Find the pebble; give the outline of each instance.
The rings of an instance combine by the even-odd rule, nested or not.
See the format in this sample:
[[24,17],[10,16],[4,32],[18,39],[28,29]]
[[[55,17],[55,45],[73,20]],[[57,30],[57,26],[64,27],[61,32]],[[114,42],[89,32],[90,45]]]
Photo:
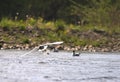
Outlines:
[[[85,46],[79,46],[71,47],[67,46],[61,47],[62,49],[60,50],[70,51],[74,51],[72,50],[80,51],[78,50],[82,51],[95,52],[114,52],[115,51],[120,52],[120,47],[115,45],[115,46],[110,47],[112,46],[108,47],[104,47],[106,46],[100,47],[95,47],[91,45],[87,45]],[[1,48],[2,49],[11,49],[24,50],[33,49],[34,47],[33,45],[32,47],[28,44],[24,45],[20,44],[18,44],[14,45],[16,44],[12,45],[4,43]],[[59,47],[60,47],[60,46],[59,45]]]

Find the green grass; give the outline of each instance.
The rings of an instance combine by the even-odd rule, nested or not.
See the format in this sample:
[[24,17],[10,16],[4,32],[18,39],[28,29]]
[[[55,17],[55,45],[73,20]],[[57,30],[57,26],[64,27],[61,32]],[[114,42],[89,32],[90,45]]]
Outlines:
[[[102,30],[111,35],[115,33],[120,33],[120,28],[116,26],[116,27],[99,26],[87,25],[83,26],[70,24],[66,24],[64,21],[60,20],[54,21],[56,22],[50,21],[43,21],[43,19],[41,18],[37,19],[31,18],[24,20],[14,20],[6,18],[2,18],[0,22],[0,29],[2,29],[6,32],[8,33],[4,34],[3,32],[3,36],[0,37],[5,41],[13,40],[10,38],[16,38],[14,40],[19,43],[28,44],[32,42],[38,43],[42,42],[46,42],[51,41],[51,42],[55,41],[59,41],[63,40],[66,44],[67,45],[71,45],[71,44],[75,46],[79,45],[82,46],[88,45],[99,46],[102,44],[105,44],[108,40],[103,37],[98,40],[92,40],[88,38],[79,38],[78,34],[77,33],[90,31],[94,31],[94,29],[101,30]],[[37,31],[39,33],[40,30],[42,32],[40,32],[39,36],[33,37]],[[30,34],[28,31],[30,29],[32,29],[32,31]],[[17,32],[13,35],[10,34],[13,33],[17,30]],[[25,34],[23,33],[22,35],[21,31],[26,32]],[[72,33],[73,30],[76,33]],[[38,28],[37,29],[37,30],[34,29]],[[27,33],[26,31],[27,30]],[[12,33],[9,33],[10,32]],[[7,34],[9,35],[6,35]]]

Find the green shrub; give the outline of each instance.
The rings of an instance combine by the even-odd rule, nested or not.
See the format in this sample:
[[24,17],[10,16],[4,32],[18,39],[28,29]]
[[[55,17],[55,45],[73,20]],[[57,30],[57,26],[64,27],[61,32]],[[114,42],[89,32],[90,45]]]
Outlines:
[[19,29],[21,31],[23,31],[27,28],[24,26],[20,26]]
[[25,38],[24,40],[23,38],[23,43],[25,44],[29,44],[30,43],[29,39]]
[[64,31],[65,29],[65,22],[61,20],[59,20],[55,22],[56,30],[57,31]]

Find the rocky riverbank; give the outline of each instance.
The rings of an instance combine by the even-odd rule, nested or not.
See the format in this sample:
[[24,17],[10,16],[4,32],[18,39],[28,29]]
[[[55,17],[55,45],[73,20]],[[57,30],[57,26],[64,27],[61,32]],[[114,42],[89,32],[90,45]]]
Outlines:
[[[93,52],[120,52],[120,33],[116,33],[110,34],[104,31],[98,30],[90,30],[81,32],[77,30],[70,30],[67,34],[66,32],[66,37],[61,37],[63,40],[64,42],[65,43],[56,47],[59,48],[61,50],[71,51],[72,50],[86,51]],[[1,30],[0,31],[0,49],[11,49],[24,50],[28,50],[32,49],[37,46],[44,43],[49,42],[53,42],[55,41],[51,41],[52,39],[54,39],[53,37],[49,39],[51,39],[51,40],[47,39],[52,36],[49,36],[49,33],[53,32],[52,33],[56,32],[57,31],[47,30],[47,32],[43,30],[39,29],[35,29],[22,31],[14,30],[16,31],[7,31],[3,29]],[[79,43],[81,45],[74,45],[75,43]],[[70,36],[73,37],[69,40]],[[74,36],[78,38],[73,39],[72,38],[75,38],[74,37]],[[45,37],[47,38],[42,38]],[[74,41],[71,41],[72,40]]]
[[[62,45],[58,45],[57,48],[61,50],[70,51],[74,50],[79,51],[95,52],[120,52],[120,39],[115,40],[117,39],[113,39],[113,41],[106,44],[98,47],[94,47],[93,45],[77,46],[66,46],[64,45],[65,43]],[[38,45],[32,44],[15,44],[3,43],[2,47],[1,45],[0,48],[1,49],[11,49],[24,50],[28,50],[32,49]]]

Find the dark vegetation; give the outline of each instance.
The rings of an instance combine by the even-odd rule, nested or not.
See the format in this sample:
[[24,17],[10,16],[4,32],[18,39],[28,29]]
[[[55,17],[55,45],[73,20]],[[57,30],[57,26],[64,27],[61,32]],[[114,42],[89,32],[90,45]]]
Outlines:
[[63,45],[72,47],[79,46],[85,48],[93,47],[102,48],[106,48],[111,51],[114,50],[112,51],[120,50],[120,4],[119,6],[120,0],[22,0],[18,1],[14,0],[3,0],[5,1],[0,1],[0,47],[2,47],[5,45],[12,45],[12,48],[16,48],[15,44],[19,44],[16,46],[24,45],[29,47],[33,47],[39,44],[47,42],[59,41],[63,41],[66,43]]

